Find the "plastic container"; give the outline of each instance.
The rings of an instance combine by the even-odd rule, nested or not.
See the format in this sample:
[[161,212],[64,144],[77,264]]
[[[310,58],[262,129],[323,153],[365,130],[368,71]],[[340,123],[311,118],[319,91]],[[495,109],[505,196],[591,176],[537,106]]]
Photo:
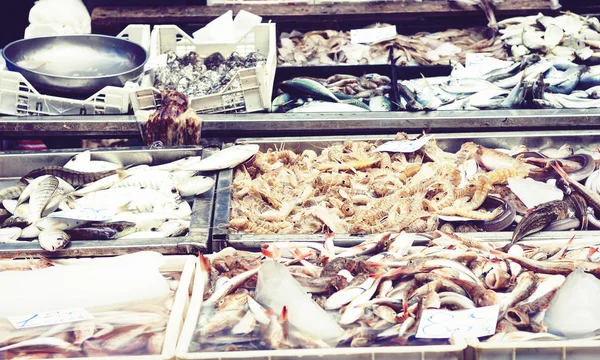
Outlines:
[[[164,256],[165,263],[158,270],[162,272],[181,272],[178,288],[175,291],[172,308],[166,326],[164,342],[162,346],[162,352],[157,355],[148,355],[126,356],[121,355],[109,356],[102,356],[103,359],[125,359],[132,358],[143,360],[168,360],[175,359],[175,349],[190,302],[190,297],[197,266],[197,261],[195,257],[187,255],[181,256]],[[29,261],[23,260],[6,260],[0,262],[0,272],[7,267],[14,268],[29,269]],[[76,259],[52,260],[58,265],[66,265],[75,264],[90,261],[90,258],[80,258]],[[69,359],[88,359],[87,358],[71,358]],[[95,358],[92,354],[89,358]],[[46,328],[39,328],[43,330]]]
[[[240,70],[226,87],[219,93],[189,99],[191,107],[199,114],[210,113],[243,112],[247,113],[261,111],[270,108],[275,74],[277,63],[277,53],[275,24],[257,24],[240,42],[229,44],[198,44],[187,34],[175,25],[157,25],[152,29],[150,55],[157,56],[173,50],[180,58],[193,50],[201,56],[207,56],[218,51],[228,57],[234,50],[243,56],[255,51],[264,54],[267,58],[266,63],[260,63],[257,67]],[[141,110],[152,110],[160,107],[160,91],[152,87],[153,73],[143,79],[142,83],[143,87],[131,92],[131,103],[134,111]],[[238,80],[242,87],[234,89],[233,85]]]
[[600,342],[596,341],[586,340],[550,341],[507,342],[499,343],[486,343],[480,342],[476,339],[471,339],[467,341],[469,348],[470,358],[476,360],[593,360],[598,359],[598,353],[600,346]]
[[176,354],[177,359],[249,359],[272,360],[296,359],[313,360],[355,360],[359,359],[380,360],[465,360],[464,353],[466,349],[466,344],[464,340],[458,339],[454,345],[424,346],[386,347],[344,348],[314,349],[274,350],[217,352],[189,352],[190,347],[200,314],[203,299],[204,283],[202,276],[196,276],[190,305],[177,347]]
[[[86,99],[74,99],[40,94],[19,72],[0,71],[0,113],[7,115],[27,116],[54,115],[96,115],[125,114],[129,112],[130,102],[130,89],[108,86]],[[138,43],[146,49],[150,48],[150,25],[129,25],[117,36]]]

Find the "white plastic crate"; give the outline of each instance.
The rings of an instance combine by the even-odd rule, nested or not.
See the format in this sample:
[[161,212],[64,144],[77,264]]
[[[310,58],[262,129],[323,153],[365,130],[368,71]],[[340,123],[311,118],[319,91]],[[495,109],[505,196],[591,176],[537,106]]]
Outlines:
[[[175,359],[175,351],[182,328],[183,323],[190,306],[190,298],[193,291],[192,287],[195,283],[195,279],[197,268],[197,258],[190,255],[172,255],[170,256],[164,256],[164,264],[160,266],[159,271],[164,272],[181,272],[179,285],[175,292],[175,295],[165,331],[165,337],[161,353],[153,355],[121,355],[96,357],[92,356],[87,358],[71,358],[74,360],[82,360],[91,358],[108,360],[113,359],[158,360],[171,360]],[[13,268],[30,269],[28,260],[0,260],[0,269],[4,265]],[[52,259],[52,261],[58,265],[65,266],[84,263],[91,260],[92,258],[85,257],[74,259]]]
[[[190,36],[174,25],[156,25],[152,31],[150,56],[157,56],[173,50],[180,58],[193,51],[204,57],[219,51],[227,58],[234,51],[243,56],[255,51],[261,53],[267,57],[266,63],[260,63],[254,68],[240,70],[230,83],[219,93],[194,98],[190,98],[190,104],[197,113],[253,112],[269,109],[271,105],[271,98],[277,62],[276,32],[275,24],[258,24],[239,42],[231,44],[197,44]],[[131,95],[131,101],[134,111],[157,109],[160,105],[160,91],[151,87],[153,74],[149,74],[142,82],[143,88],[134,91]],[[232,85],[238,79],[242,89],[234,89]]]
[[19,72],[0,71],[0,113],[8,115],[17,115],[21,116],[30,115],[60,115],[113,114],[126,114],[129,109],[129,90],[122,88],[108,86],[85,100],[78,100],[40,94]]
[[[298,359],[309,360],[442,360],[465,360],[464,354],[467,347],[466,342],[461,339],[456,339],[455,345],[421,346],[410,346],[347,348],[310,349],[276,350],[246,351],[216,352],[188,352],[194,335],[201,310],[205,284],[202,276],[196,276],[193,284],[194,290],[191,297],[190,304],[177,346],[176,359],[241,359],[264,360],[294,360]],[[206,256],[211,260],[211,255]]]
[[[21,116],[32,115],[36,116],[45,115],[80,115],[103,114],[125,114],[129,112],[130,102],[130,89],[108,86],[86,99],[82,100],[40,94],[19,72],[0,71],[0,114]],[[148,51],[150,47],[150,25],[129,25],[117,36],[134,42],[142,46]]]

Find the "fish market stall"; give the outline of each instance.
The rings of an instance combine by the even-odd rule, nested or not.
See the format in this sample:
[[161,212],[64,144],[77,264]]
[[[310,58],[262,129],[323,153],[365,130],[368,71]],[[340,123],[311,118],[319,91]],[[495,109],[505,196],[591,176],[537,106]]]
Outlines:
[[[266,242],[301,238],[321,242],[324,234],[329,231],[336,233],[339,240],[350,245],[362,241],[362,235],[387,231],[427,232],[439,229],[452,232],[480,232],[489,239],[518,241],[524,237],[544,229],[548,231],[595,229],[594,209],[599,197],[593,194],[599,135],[597,131],[561,131],[443,134],[415,136],[400,134],[393,136],[367,136],[239,139],[239,143],[257,144],[261,149],[255,158],[232,171],[220,173],[217,188],[229,190],[217,193],[213,230],[213,250],[229,246],[244,249],[254,249]],[[584,196],[588,205],[581,204],[579,195]],[[565,203],[577,199],[579,205]],[[589,230],[576,233],[594,235]],[[588,188],[582,184],[587,178]]]
[[167,148],[107,149],[81,152],[67,151],[53,151],[29,153],[9,152],[0,155],[2,211],[0,255],[7,257],[28,254],[40,254],[49,257],[114,255],[143,250],[154,250],[169,254],[209,251],[209,238],[216,173],[208,173],[204,176],[195,176],[202,157],[208,157],[215,149],[196,147]]
[[[341,246],[334,235],[327,237],[324,243],[285,240],[264,245],[259,253],[226,248],[215,254],[201,258],[199,274],[177,350],[178,359],[197,359],[273,357],[284,358],[336,356],[350,359],[365,356],[377,358],[399,357],[413,359],[465,358],[490,359],[505,356],[521,359],[534,359],[543,354],[547,356],[574,359],[586,358],[597,345],[594,334],[587,332],[600,326],[597,320],[580,320],[579,327],[571,320],[573,307],[593,311],[593,301],[586,301],[586,295],[572,296],[576,290],[579,294],[600,289],[596,240],[528,241],[506,248],[507,243],[484,243],[477,241],[477,235],[468,238],[435,231],[417,242],[406,234],[377,234],[352,247]],[[460,352],[464,338],[470,346],[465,352]]]
[[[0,261],[0,275],[5,305],[0,318],[0,357],[7,359],[29,357],[92,358],[96,357],[125,359],[129,358],[174,360],[177,340],[188,309],[195,278],[197,261],[191,256],[164,256],[155,252],[140,252],[111,258],[51,260],[41,257],[37,259]],[[56,282],[56,278],[61,276],[71,281]],[[19,286],[26,282],[30,286]]]

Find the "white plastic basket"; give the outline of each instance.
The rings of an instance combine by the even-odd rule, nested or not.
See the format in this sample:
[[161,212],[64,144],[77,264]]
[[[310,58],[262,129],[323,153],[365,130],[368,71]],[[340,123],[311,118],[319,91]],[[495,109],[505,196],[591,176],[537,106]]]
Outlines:
[[31,115],[60,115],[113,114],[126,114],[129,109],[129,90],[122,88],[107,86],[87,99],[83,100],[78,100],[40,94],[19,72],[0,71],[0,113],[8,115],[16,115],[20,116]]
[[[164,256],[164,263],[158,270],[162,272],[181,272],[180,281],[173,300],[173,304],[166,327],[165,334],[165,339],[162,348],[162,353],[154,355],[137,355],[125,356],[127,355],[113,356],[108,355],[101,357],[94,357],[97,359],[119,359],[152,360],[171,360],[175,359],[175,350],[185,317],[190,305],[190,298],[195,280],[195,276],[197,269],[197,260],[194,256],[186,255],[172,255],[170,256]],[[18,267],[24,269],[29,269],[29,264],[27,260],[1,260],[0,265],[10,265],[10,267]],[[60,265],[80,264],[91,260],[91,258],[79,258],[77,259],[52,259],[52,261]],[[75,360],[83,360],[89,358],[71,358]]]
[[[204,57],[216,52],[220,52],[226,57],[235,51],[243,56],[255,51],[264,54],[267,58],[266,63],[260,63],[254,68],[240,70],[228,85],[219,93],[190,99],[190,104],[197,113],[253,112],[269,109],[271,104],[271,98],[277,62],[276,33],[275,24],[258,24],[243,39],[236,43],[228,44],[196,44],[191,37],[175,25],[156,25],[152,31],[150,56],[157,56],[173,50],[180,58],[193,51]],[[160,91],[149,86],[134,91],[131,95],[131,101],[134,111],[141,110],[151,110],[160,107]],[[143,85],[150,85],[153,78],[153,73],[143,79]],[[242,87],[234,90],[232,85],[238,79]]]
[[[130,89],[108,86],[84,100],[66,98],[41,94],[18,72],[0,71],[0,114],[23,116],[31,115],[35,116],[46,115],[80,115],[103,114],[125,114],[129,112],[130,104]],[[149,50],[150,46],[150,25],[129,25],[117,36],[134,42]]]
[[[241,359],[264,360],[294,360],[298,359],[311,360],[355,360],[359,359],[380,360],[465,360],[464,354],[467,346],[465,340],[457,339],[455,345],[379,347],[347,348],[276,350],[251,351],[211,352],[188,352],[195,332],[202,305],[205,284],[202,276],[196,276],[194,282],[194,290],[191,297],[190,305],[177,346],[176,359]],[[211,260],[211,255],[206,256]]]

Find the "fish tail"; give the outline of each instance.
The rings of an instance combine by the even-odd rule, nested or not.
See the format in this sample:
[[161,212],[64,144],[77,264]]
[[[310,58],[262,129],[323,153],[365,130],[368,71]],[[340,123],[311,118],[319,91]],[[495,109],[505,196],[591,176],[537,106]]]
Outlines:
[[206,257],[200,252],[198,254],[198,258],[201,270],[204,272],[209,273],[211,268],[210,260]]

